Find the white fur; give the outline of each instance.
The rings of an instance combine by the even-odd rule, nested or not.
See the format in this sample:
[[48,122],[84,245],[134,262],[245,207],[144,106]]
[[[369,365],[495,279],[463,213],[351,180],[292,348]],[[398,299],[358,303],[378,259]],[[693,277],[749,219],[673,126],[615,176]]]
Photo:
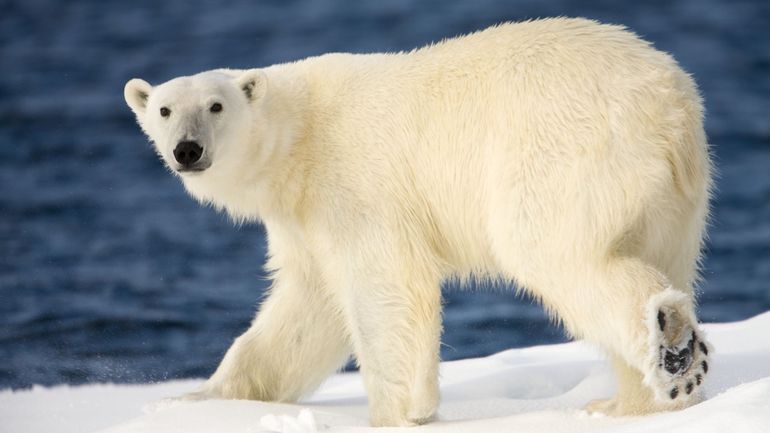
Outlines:
[[[440,282],[449,277],[488,276],[515,283],[542,302],[573,336],[597,343],[614,360],[622,382],[615,413],[643,413],[672,407],[654,399],[641,380],[650,373],[648,301],[671,284],[691,301],[707,213],[711,171],[698,89],[672,58],[623,29],[586,20],[561,18],[502,25],[406,53],[361,55],[331,54],[250,71],[218,70],[175,79],[156,87],[134,79],[126,85],[126,99],[169,167],[175,167],[171,150],[184,136],[199,138],[212,165],[205,172],[180,175],[186,189],[199,200],[225,210],[238,221],[260,220],[266,225],[274,284],[250,330],[236,340],[218,369],[197,396],[292,401],[311,391],[352,353],[362,368],[374,425],[409,425],[429,420],[438,404],[437,370],[441,329]],[[224,110],[216,116],[206,110],[213,99],[222,102]],[[165,104],[173,113],[167,120],[156,113]],[[690,301],[681,315],[692,318]]]

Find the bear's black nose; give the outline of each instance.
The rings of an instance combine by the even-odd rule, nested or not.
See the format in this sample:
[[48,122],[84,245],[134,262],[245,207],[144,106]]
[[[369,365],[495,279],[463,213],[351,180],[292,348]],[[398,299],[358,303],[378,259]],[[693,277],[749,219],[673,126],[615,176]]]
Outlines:
[[195,141],[183,141],[178,143],[173,152],[175,159],[184,167],[188,167],[198,161],[202,155],[202,148]]

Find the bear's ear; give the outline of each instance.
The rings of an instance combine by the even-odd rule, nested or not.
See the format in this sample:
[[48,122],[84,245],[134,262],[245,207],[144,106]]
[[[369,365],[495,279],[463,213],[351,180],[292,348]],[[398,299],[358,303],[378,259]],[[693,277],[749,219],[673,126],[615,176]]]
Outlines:
[[261,99],[265,94],[267,87],[267,78],[265,73],[260,69],[252,69],[242,73],[236,80],[238,87],[242,90],[249,101],[255,101]]
[[142,79],[134,78],[127,82],[124,88],[124,97],[129,107],[133,110],[136,115],[140,115],[144,114],[146,107],[148,98],[152,89],[151,85]]

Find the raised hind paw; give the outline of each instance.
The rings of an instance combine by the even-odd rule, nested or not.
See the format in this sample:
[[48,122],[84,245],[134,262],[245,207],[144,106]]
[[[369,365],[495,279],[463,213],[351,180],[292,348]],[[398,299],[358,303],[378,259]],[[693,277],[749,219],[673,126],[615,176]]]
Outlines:
[[698,389],[703,383],[709,371],[711,347],[705,340],[698,328],[690,298],[685,294],[670,288],[650,299],[647,310],[648,346],[648,357],[644,374],[644,382],[653,392],[654,398],[666,408],[684,407],[697,402],[699,398]]

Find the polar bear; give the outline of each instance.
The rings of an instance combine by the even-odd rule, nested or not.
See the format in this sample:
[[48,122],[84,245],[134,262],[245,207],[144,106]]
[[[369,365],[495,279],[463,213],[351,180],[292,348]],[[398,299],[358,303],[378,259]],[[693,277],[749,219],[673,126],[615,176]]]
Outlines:
[[712,173],[699,94],[693,81],[672,58],[623,28],[581,19],[560,18],[505,24],[405,53],[360,55],[330,54],[258,69],[209,71],[154,86],[135,78],[125,85],[125,99],[164,162],[195,199],[222,209],[238,221],[260,221],[266,227],[273,284],[250,329],[234,341],[215,373],[191,398],[224,398],[293,401],[312,391],[353,354],[362,371],[373,426],[408,426],[432,420],[439,401],[438,375],[442,279],[489,277],[513,283],[541,302],[572,336],[590,341],[606,352],[616,371],[620,387],[614,399],[592,402],[588,409],[614,415],[633,415],[685,407],[698,401],[699,389],[708,372],[710,347],[696,321],[693,289],[707,217]]

